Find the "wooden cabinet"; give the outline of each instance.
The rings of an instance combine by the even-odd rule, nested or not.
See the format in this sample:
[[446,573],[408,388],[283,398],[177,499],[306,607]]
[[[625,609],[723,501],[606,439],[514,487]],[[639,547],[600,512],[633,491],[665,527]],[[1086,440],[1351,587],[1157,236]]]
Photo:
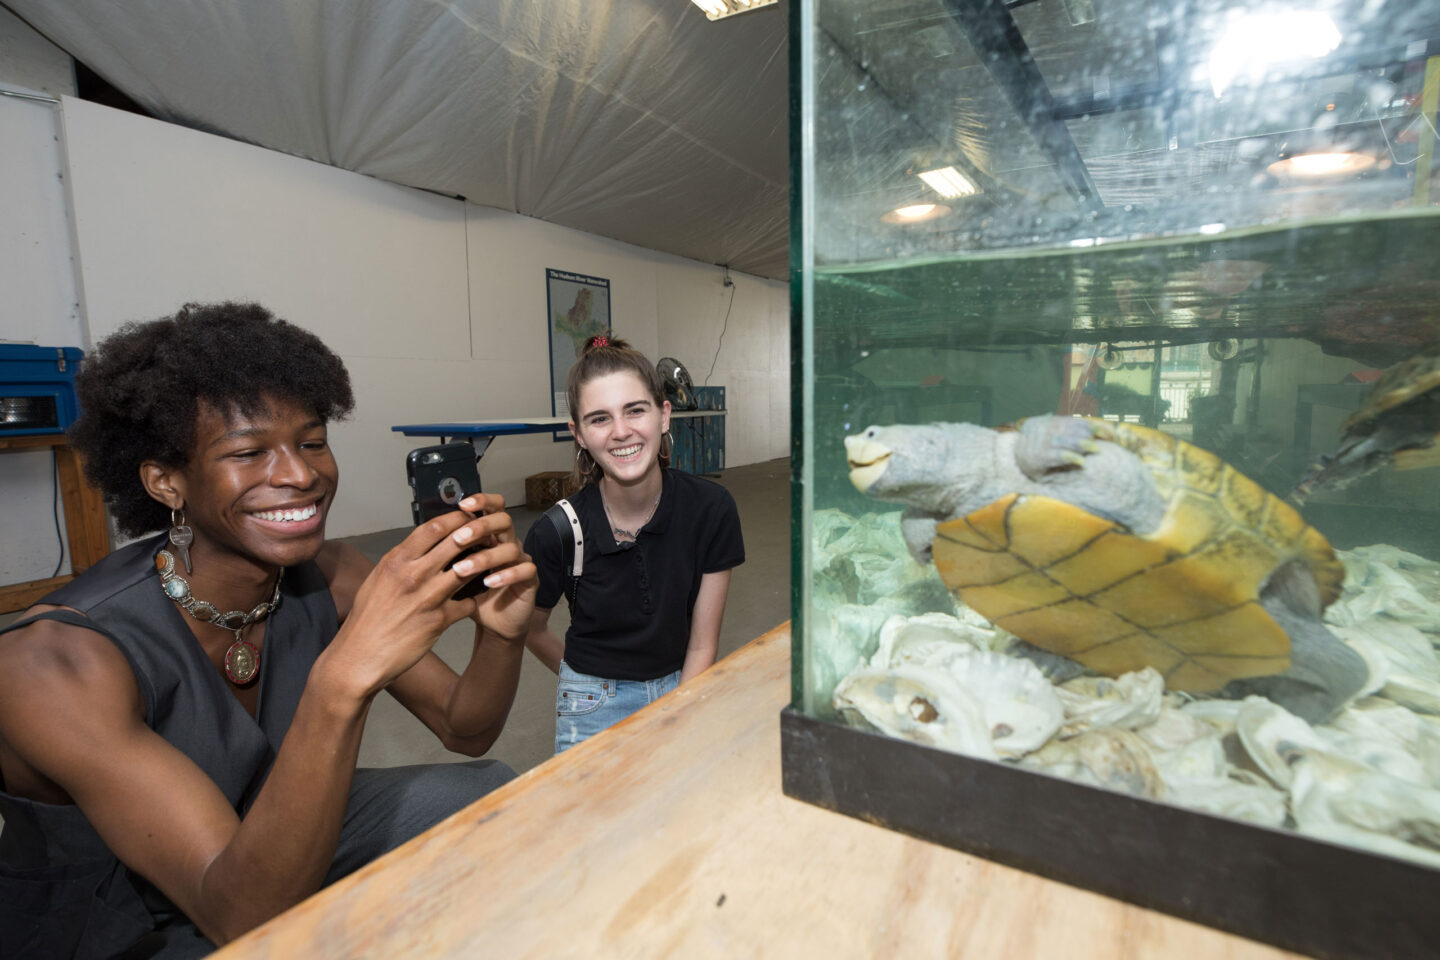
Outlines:
[[97,562],[110,551],[110,539],[101,493],[85,480],[78,455],[69,447],[63,434],[0,437],[0,452],[54,449],[61,498],[64,506],[67,545],[72,574],[0,586],[0,613],[22,610]]

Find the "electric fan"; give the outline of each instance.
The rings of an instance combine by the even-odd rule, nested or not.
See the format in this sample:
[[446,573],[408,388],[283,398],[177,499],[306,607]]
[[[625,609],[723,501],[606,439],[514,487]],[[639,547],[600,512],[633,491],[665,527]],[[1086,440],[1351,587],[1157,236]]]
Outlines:
[[685,366],[677,359],[666,357],[657,362],[657,369],[662,378],[667,398],[674,410],[693,410],[696,405],[693,382]]

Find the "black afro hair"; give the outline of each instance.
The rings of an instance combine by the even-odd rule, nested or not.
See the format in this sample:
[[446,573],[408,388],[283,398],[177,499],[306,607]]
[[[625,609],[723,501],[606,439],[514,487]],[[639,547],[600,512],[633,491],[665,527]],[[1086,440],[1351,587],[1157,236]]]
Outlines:
[[354,406],[350,378],[340,358],[311,333],[278,318],[258,304],[227,302],[216,304],[187,304],[171,317],[126,325],[99,343],[82,364],[75,381],[82,414],[68,432],[70,443],[82,457],[87,477],[102,492],[120,531],[133,536],[164,527],[170,511],[147,494],[140,480],[140,465],[147,460],[180,469],[190,460],[197,413],[202,402],[218,410],[252,416],[263,413],[271,399],[312,409],[325,422],[345,418]]

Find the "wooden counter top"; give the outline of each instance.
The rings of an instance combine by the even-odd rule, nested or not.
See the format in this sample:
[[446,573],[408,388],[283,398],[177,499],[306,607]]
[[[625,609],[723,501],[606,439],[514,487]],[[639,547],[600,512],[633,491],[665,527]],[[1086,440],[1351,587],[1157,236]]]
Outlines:
[[1296,955],[1058,883],[791,800],[781,793],[778,714],[789,699],[789,627],[784,624],[612,730],[538,767],[366,868],[330,887],[216,954],[217,958],[585,957],[696,958],[808,957],[1003,958],[1276,958]]

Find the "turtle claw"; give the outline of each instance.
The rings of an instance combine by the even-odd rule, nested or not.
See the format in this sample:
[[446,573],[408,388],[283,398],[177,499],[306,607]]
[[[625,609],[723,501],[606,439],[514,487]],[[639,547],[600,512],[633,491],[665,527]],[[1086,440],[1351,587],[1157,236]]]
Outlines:
[[1099,452],[1100,445],[1094,434],[1092,425],[1087,419],[1046,415],[1028,419],[1021,423],[1015,453],[1016,463],[1026,475],[1036,480],[1051,472],[1084,468],[1086,457]]

